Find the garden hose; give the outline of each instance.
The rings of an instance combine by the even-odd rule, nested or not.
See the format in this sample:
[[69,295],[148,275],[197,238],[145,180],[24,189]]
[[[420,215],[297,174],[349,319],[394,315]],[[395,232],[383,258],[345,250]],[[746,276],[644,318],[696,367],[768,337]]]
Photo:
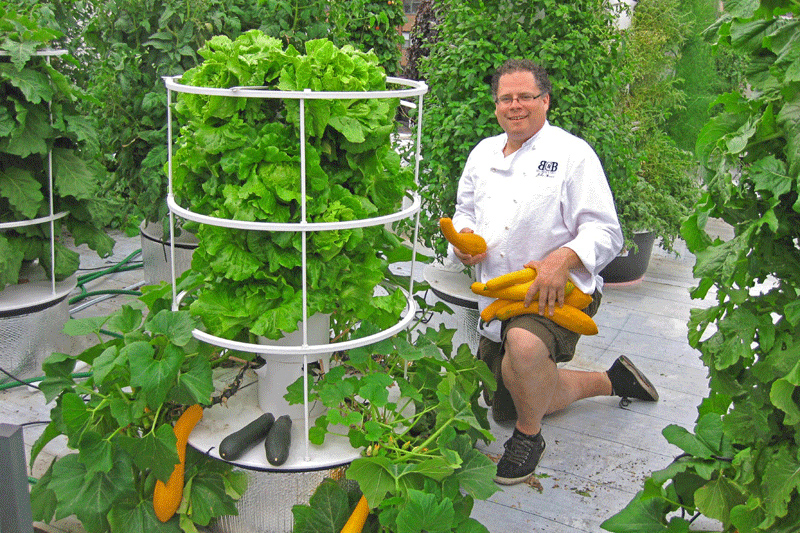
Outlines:
[[[45,378],[44,376],[31,378],[20,378],[11,376],[17,381],[3,384],[0,384],[0,391],[10,389],[16,387],[24,386],[44,380]],[[84,378],[93,376],[91,372],[87,372],[85,373],[76,373],[71,376],[74,379]]]
[[125,294],[137,296],[141,296],[141,292],[127,289],[110,289],[104,290],[88,291],[84,285],[99,278],[110,274],[129,271],[142,268],[142,264],[129,265],[128,263],[135,257],[141,254],[142,250],[138,249],[130,254],[120,262],[108,268],[88,274],[81,275],[77,279],[77,286],[81,292],[69,299],[69,304],[72,305],[88,297],[100,295],[112,295]]
[[78,285],[83,284],[94,280],[107,274],[119,271],[125,271],[143,267],[142,264],[126,266],[132,259],[142,253],[142,249],[138,249],[130,254],[120,262],[112,266],[102,270],[88,274],[85,274],[78,277]]

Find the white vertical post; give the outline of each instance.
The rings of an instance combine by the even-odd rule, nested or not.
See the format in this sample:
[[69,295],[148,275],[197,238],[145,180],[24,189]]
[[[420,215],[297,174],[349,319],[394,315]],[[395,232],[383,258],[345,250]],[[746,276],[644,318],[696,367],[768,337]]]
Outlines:
[[[306,155],[305,98],[299,100],[300,107],[299,111],[300,123],[300,159],[301,181],[301,224],[307,224],[306,185]],[[302,229],[302,256],[301,260],[302,270],[302,347],[307,350],[308,346],[307,279],[307,244],[308,234],[307,229]],[[304,426],[305,460],[310,462],[309,443],[309,428],[310,430],[308,391],[308,354],[304,351],[303,358]],[[305,93],[310,93],[311,89],[305,89]]]

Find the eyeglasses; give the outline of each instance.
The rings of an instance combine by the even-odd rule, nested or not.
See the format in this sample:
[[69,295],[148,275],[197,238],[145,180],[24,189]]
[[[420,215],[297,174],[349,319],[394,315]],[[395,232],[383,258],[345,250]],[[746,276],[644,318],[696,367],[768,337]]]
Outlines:
[[546,93],[542,92],[537,95],[534,95],[530,93],[526,93],[520,94],[515,97],[508,95],[504,95],[500,97],[495,99],[495,103],[506,106],[511,105],[515,99],[520,103],[527,104],[532,102]]

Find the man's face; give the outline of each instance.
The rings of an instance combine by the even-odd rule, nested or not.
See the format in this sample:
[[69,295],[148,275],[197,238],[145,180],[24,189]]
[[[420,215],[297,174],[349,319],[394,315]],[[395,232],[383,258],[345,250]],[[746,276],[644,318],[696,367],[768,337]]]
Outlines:
[[[533,73],[525,71],[519,71],[503,75],[499,78],[495,114],[500,125],[507,134],[511,144],[520,145],[530,138],[541,129],[545,122],[550,100],[549,95],[541,95]],[[526,102],[520,101],[525,98],[536,97],[532,101]],[[512,98],[510,102],[505,103],[501,100]]]

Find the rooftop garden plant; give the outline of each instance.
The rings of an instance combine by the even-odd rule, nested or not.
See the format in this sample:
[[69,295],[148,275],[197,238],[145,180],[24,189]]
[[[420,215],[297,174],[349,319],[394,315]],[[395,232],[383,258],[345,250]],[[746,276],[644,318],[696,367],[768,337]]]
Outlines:
[[[453,350],[453,330],[442,327],[414,329],[374,345],[338,354],[338,363],[311,387],[309,401],[321,402],[327,410],[310,430],[311,442],[322,444],[329,434],[345,434],[353,446],[364,450],[362,456],[351,463],[346,472],[346,479],[357,482],[358,488],[349,492],[345,486],[330,481],[320,486],[309,505],[294,506],[295,531],[340,531],[359,499],[359,493],[364,495],[372,512],[364,531],[404,532],[418,531],[487,532],[487,528],[470,516],[475,499],[487,499],[499,489],[493,480],[496,470],[495,464],[475,446],[478,440],[492,441],[486,409],[479,404],[483,384],[494,389],[494,378],[485,363],[474,358],[466,343]],[[287,398],[296,403],[303,403],[302,378],[289,391]],[[358,334],[367,335],[374,326],[363,325]]]
[[680,80],[674,74],[675,66],[682,53],[684,40],[691,28],[687,23],[680,0],[642,0],[636,4],[632,14],[630,27],[624,31],[624,44],[621,66],[628,82],[618,101],[618,112],[628,137],[635,163],[634,173],[623,178],[611,173],[611,184],[620,219],[626,232],[626,239],[631,238],[631,232],[644,231],[651,232],[659,239],[661,247],[672,251],[675,239],[679,237],[681,225],[699,196],[700,187],[696,161],[692,153],[680,148],[667,132],[667,120],[677,111],[683,109],[685,97]]
[[[296,223],[301,222],[301,172],[299,124],[299,100],[280,98],[239,98],[180,93],[175,109],[182,123],[173,158],[174,191],[179,204],[195,212],[220,218],[250,221]],[[306,218],[310,222],[359,220],[395,212],[414,183],[413,168],[404,165],[392,145],[398,99],[306,100]],[[233,230],[212,225],[200,225],[196,230],[200,243],[193,255],[192,267],[199,289],[191,311],[202,318],[211,333],[227,338],[245,338],[252,334],[274,339],[296,330],[303,316],[302,233]],[[293,91],[380,91],[386,89],[386,76],[374,54],[361,52],[349,45],[339,48],[327,40],[308,41],[304,54],[255,29],[233,40],[223,36],[214,37],[199,52],[205,61],[180,77],[184,85],[225,88],[241,86]],[[386,295],[374,294],[387,275],[388,258],[399,246],[399,240],[382,226],[309,232],[307,244],[308,317],[316,313],[331,314],[337,336],[365,318],[386,326],[396,323],[407,300],[400,290],[391,287]]]
[[[88,533],[166,533],[195,532],[223,514],[237,514],[235,503],[246,488],[246,474],[232,471],[232,466],[187,447],[184,460],[185,466],[177,513],[163,522],[156,513],[154,491],[158,480],[166,483],[179,460],[173,424],[189,406],[209,406],[222,401],[223,393],[215,397],[211,370],[225,363],[227,356],[194,339],[191,332],[200,323],[186,311],[171,311],[171,301],[161,295],[167,291],[154,288],[113,315],[69,320],[64,328],[68,335],[96,337],[97,343],[75,356],[55,352],[43,364],[45,379],[39,384],[47,402],[54,402],[49,425],[33,446],[30,463],[33,467],[46,444],[63,435],[71,452],[54,460],[30,491],[34,520],[49,523],[74,514]],[[73,373],[79,361],[88,365],[89,377]]]
[[[611,184],[636,180],[636,159],[615,106],[623,81],[619,67],[621,37],[615,23],[622,5],[600,0],[588,0],[567,3],[550,0],[542,2],[503,1],[459,2],[448,0],[434,0],[421,21],[428,27],[419,29],[435,39],[415,46],[413,57],[419,58],[416,70],[430,87],[423,117],[423,158],[420,183],[425,213],[420,225],[420,239],[439,255],[445,254],[446,244],[438,229],[438,218],[453,214],[458,180],[470,151],[482,138],[502,133],[495,118],[490,85],[491,74],[509,57],[531,58],[548,69],[554,87],[549,118],[552,123],[587,139],[594,147],[603,162]],[[437,20],[435,24],[430,23],[431,16]]]
[[[800,375],[799,327],[800,259],[797,236],[800,208],[797,177],[800,170],[800,84],[796,39],[800,26],[796,2],[771,2],[727,4],[723,17],[711,28],[716,46],[736,49],[747,57],[746,89],[721,95],[713,102],[721,108],[701,129],[696,151],[707,172],[704,179],[706,190],[681,231],[691,252],[698,258],[693,272],[699,281],[691,296],[700,299],[716,293],[716,305],[692,310],[688,340],[698,350],[710,376],[708,395],[699,406],[694,428],[669,426],[663,430],[664,438],[683,451],[672,463],[647,478],[642,489],[626,507],[602,526],[612,532],[652,531],[687,532],[699,517],[713,518],[716,531],[747,533],[796,531],[800,522],[800,405],[798,398]],[[711,217],[721,219],[733,227],[734,236],[726,241],[708,236],[704,226]]]
[[[27,16],[19,13],[3,2],[0,7],[0,89],[3,98],[0,104],[0,223],[10,223],[37,219],[51,215],[51,194],[54,213],[67,212],[66,216],[55,221],[55,265],[51,260],[50,223],[8,228],[0,233],[0,290],[10,284],[17,284],[23,264],[38,262],[49,277],[53,271],[57,280],[67,278],[79,268],[80,256],[62,244],[62,231],[68,230],[78,245],[85,244],[102,256],[110,255],[114,242],[103,230],[112,212],[98,196],[102,181],[108,176],[99,161],[99,141],[94,123],[80,112],[79,103],[90,98],[58,70],[58,65],[74,61],[69,55],[43,55],[60,34],[39,26],[35,12]],[[51,169],[54,184],[50,188]]]

